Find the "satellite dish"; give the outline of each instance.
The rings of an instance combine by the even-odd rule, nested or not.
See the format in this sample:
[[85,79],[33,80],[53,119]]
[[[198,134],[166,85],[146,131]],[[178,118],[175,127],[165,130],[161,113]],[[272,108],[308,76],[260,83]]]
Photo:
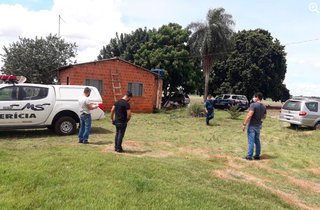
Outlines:
[[23,83],[28,79],[26,77],[22,76],[17,76],[18,85],[19,84]]

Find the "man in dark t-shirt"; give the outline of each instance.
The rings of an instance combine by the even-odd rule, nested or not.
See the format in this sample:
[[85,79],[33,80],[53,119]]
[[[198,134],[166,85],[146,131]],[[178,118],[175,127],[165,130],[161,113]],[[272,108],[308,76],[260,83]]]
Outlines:
[[265,119],[267,114],[265,105],[261,103],[262,98],[262,94],[258,92],[254,94],[253,98],[254,102],[250,105],[249,112],[244,123],[242,127],[243,132],[244,131],[247,124],[248,124],[247,132],[248,138],[248,153],[246,157],[243,159],[252,160],[254,149],[254,143],[256,146],[256,152],[254,158],[256,160],[260,160],[261,145],[260,142],[260,131],[262,128],[262,119]]
[[[131,115],[130,104],[128,103],[132,97],[132,93],[128,91],[127,91],[126,95],[121,99],[115,102],[111,110],[111,123],[115,125],[116,126],[115,145],[115,151],[119,153],[124,153],[124,151],[122,148],[122,143],[124,135],[126,130],[127,124],[130,120],[131,119]],[[115,121],[114,118],[114,112],[115,114]]]

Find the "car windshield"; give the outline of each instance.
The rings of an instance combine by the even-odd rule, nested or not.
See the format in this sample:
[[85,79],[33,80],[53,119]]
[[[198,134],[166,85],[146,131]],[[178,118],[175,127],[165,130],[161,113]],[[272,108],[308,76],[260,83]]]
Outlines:
[[285,109],[295,111],[300,111],[301,107],[301,102],[299,101],[294,101],[290,100],[288,101],[284,104],[283,109]]

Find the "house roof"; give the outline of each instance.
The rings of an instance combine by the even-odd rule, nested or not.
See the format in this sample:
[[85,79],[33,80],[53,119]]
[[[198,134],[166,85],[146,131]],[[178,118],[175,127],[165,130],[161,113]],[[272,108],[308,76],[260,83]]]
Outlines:
[[114,57],[112,58],[106,59],[95,61],[81,63],[73,64],[69,64],[71,65],[61,67],[56,70],[61,71],[72,67],[75,66],[87,64],[94,63],[103,62],[113,60],[119,60],[123,62],[127,63],[143,70],[155,75],[155,76],[159,76],[159,74],[153,72],[147,69],[137,65],[129,62],[125,60],[118,57]]

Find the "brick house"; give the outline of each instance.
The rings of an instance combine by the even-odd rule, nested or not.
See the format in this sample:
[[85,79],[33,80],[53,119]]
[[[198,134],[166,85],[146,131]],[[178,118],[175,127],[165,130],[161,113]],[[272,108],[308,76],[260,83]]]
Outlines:
[[58,77],[61,85],[85,85],[97,87],[103,99],[103,103],[104,111],[110,112],[111,109],[115,101],[121,99],[126,92],[128,90],[132,92],[134,97],[130,101],[131,111],[137,113],[152,113],[153,109],[157,109],[161,108],[162,84],[162,80],[159,75],[151,71],[117,57],[114,58],[97,61],[76,64],[62,67],[58,69]]

